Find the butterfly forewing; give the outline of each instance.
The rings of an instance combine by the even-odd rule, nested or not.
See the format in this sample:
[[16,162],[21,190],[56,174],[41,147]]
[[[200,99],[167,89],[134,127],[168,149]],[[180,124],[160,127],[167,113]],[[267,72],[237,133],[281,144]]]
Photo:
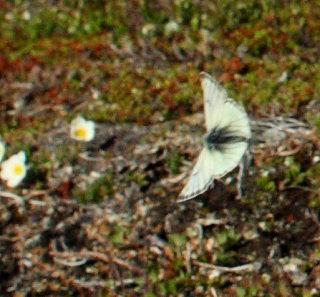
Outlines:
[[245,111],[242,106],[241,106],[233,100],[229,98],[225,103],[223,108],[221,112],[222,114],[219,124],[217,124],[217,128],[221,128],[228,127],[228,130],[234,132],[235,135],[243,137],[248,139],[251,137],[251,133],[249,119]]
[[221,120],[224,103],[227,98],[227,94],[225,90],[219,85],[217,81],[212,78],[211,76],[206,73],[202,72],[201,75],[201,83],[203,91],[204,101],[204,105],[205,117],[206,127],[208,131],[217,125],[218,125]]

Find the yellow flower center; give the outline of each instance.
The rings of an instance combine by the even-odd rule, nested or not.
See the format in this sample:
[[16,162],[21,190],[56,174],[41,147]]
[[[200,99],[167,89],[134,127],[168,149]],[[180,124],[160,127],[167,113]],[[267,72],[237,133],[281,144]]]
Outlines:
[[87,134],[87,130],[83,128],[80,128],[76,130],[76,136],[82,138],[86,138]]
[[22,165],[15,165],[14,169],[14,173],[17,175],[21,175],[22,174],[24,170]]

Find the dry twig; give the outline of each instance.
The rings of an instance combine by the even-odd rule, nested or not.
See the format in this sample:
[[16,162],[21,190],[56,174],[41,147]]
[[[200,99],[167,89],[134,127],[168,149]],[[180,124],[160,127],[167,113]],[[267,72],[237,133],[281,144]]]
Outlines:
[[[88,258],[98,260],[106,263],[110,263],[111,261],[116,264],[122,267],[132,271],[141,275],[143,274],[143,270],[137,267],[135,267],[125,262],[125,261],[115,257],[110,257],[110,258],[106,255],[98,252],[84,251],[82,252],[50,252],[50,255],[53,256],[55,261],[56,261],[56,257],[61,258]],[[61,260],[60,263],[61,265]]]
[[2,191],[0,191],[0,196],[6,198],[12,199],[19,204],[24,207],[25,205],[24,199],[22,197],[17,195],[10,192]]
[[251,263],[233,267],[218,266],[213,264],[198,262],[199,261],[194,261],[193,263],[198,266],[203,267],[210,269],[217,270],[221,272],[225,272],[240,273],[244,272],[257,271],[260,269],[261,265],[261,263],[257,262]]

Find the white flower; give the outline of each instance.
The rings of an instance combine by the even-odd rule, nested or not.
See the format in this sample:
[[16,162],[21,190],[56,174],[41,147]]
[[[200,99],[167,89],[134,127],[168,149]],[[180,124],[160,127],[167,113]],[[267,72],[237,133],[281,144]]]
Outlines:
[[23,179],[26,175],[27,168],[25,164],[26,156],[24,151],[20,151],[20,152],[12,156],[1,164],[1,170],[0,177],[8,183],[6,184],[10,187],[16,187]]
[[5,145],[0,139],[0,162],[1,162],[4,156],[5,152]]
[[72,120],[70,128],[70,134],[71,138],[72,138],[79,141],[86,141],[86,142],[90,141],[94,138],[95,134],[95,123],[92,121],[88,121],[82,117],[78,116],[78,117],[73,120]]

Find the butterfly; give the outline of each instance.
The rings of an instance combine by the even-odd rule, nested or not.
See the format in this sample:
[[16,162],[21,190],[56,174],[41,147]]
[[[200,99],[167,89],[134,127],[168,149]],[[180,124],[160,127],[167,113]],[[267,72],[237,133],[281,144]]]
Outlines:
[[224,88],[212,77],[208,73],[201,72],[201,83],[204,95],[204,103],[205,123],[207,132],[204,137],[204,146],[192,171],[191,176],[181,192],[178,202],[189,200],[205,192],[209,187],[213,185],[213,180],[222,177],[239,165],[242,158],[248,147],[249,140],[251,136],[250,121],[243,107],[230,98]]

